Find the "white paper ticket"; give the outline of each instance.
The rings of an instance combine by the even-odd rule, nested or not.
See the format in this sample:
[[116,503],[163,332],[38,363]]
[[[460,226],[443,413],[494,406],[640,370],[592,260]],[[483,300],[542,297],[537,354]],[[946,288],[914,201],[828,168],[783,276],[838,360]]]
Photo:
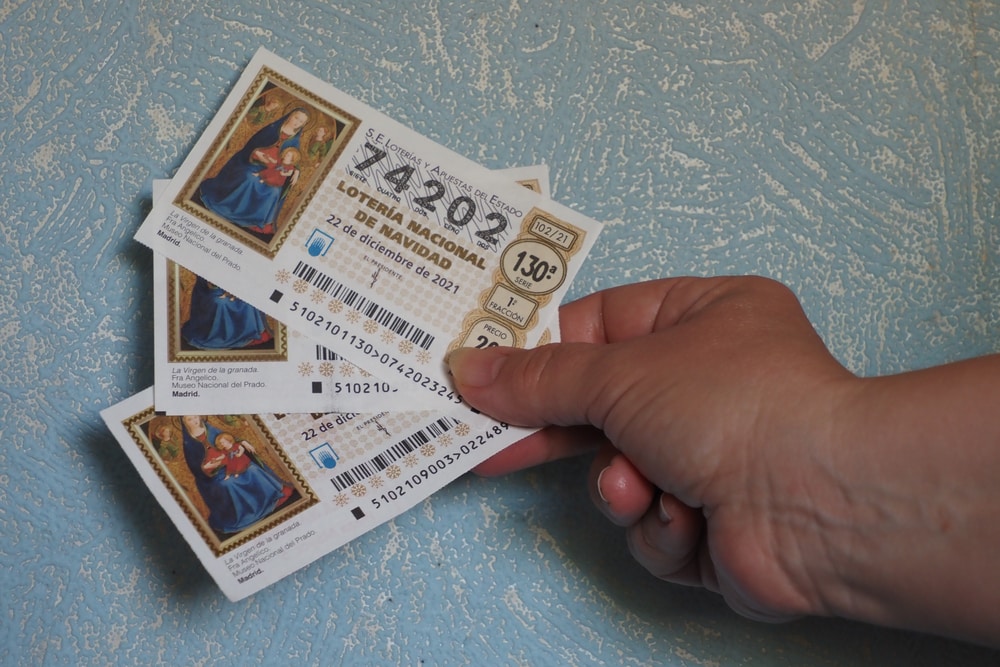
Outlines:
[[152,388],[103,411],[101,415],[142,478],[226,596],[236,601],[261,589],[405,511],[481,461],[531,432],[472,415],[420,412],[321,414],[206,414],[171,416],[154,411]]
[[383,380],[423,391],[445,406],[461,402],[453,392],[444,362],[448,350],[458,346],[536,345],[598,234],[601,225],[443,148],[264,50],[255,56],[135,238],[166,257]]
[[[176,416],[199,412],[229,413],[278,411],[287,412],[367,412],[430,409],[438,405],[436,398],[409,385],[383,380],[341,358],[338,354],[243,301],[236,296],[160,255],[154,255],[154,291],[155,409]],[[548,194],[548,169],[542,164],[499,171],[518,184]],[[160,180],[153,183],[154,202],[160,199],[170,181]]]

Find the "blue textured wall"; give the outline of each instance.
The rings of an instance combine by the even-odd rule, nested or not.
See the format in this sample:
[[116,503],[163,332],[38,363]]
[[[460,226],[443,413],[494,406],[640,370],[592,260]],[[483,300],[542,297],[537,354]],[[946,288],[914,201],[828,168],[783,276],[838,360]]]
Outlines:
[[131,237],[148,208],[152,179],[171,175],[252,53],[264,45],[442,143],[493,168],[547,162],[557,198],[609,224],[573,294],[667,274],[762,273],[791,283],[832,351],[857,373],[886,373],[998,350],[1000,153],[1000,5],[994,1],[955,0],[728,2],[369,2],[335,8],[318,1],[161,2],[10,0],[0,3],[0,267],[0,416],[0,664],[208,664],[235,663],[346,664],[995,665],[1000,655],[953,642],[822,619],[774,627],[742,621],[709,594],[654,582],[628,559],[621,535],[591,509],[583,487],[585,462],[560,463],[497,481],[466,477],[404,516],[242,603],[228,604],[210,581],[104,429],[96,412],[152,383],[151,258]]

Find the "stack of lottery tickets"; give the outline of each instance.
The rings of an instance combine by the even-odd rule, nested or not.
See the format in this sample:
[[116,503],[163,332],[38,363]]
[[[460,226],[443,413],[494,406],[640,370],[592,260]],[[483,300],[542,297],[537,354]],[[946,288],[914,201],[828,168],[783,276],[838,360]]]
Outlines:
[[155,252],[155,386],[102,412],[102,416],[145,481],[225,594],[233,601],[248,596],[406,510],[480,462],[530,433],[475,412],[455,393],[444,362],[450,350],[464,346],[533,346],[555,339],[558,306],[600,232],[599,224],[548,199],[545,167],[491,171],[444,148],[266,51],[258,52],[174,178],[155,185],[153,209],[135,237]]

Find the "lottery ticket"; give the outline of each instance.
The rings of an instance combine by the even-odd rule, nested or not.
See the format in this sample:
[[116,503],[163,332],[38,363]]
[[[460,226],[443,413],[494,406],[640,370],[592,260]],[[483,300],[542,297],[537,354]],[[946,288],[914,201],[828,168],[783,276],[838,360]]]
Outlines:
[[264,50],[257,53],[137,234],[138,241],[378,378],[423,392],[445,406],[459,404],[444,364],[448,351],[458,346],[537,345],[601,229],[599,224],[446,149]]
[[[154,314],[155,406],[158,411],[173,415],[208,411],[218,413],[265,412],[368,412],[431,409],[437,404],[436,398],[409,385],[383,380],[341,358],[337,353],[285,325],[218,286],[158,254],[154,258]],[[546,195],[548,191],[548,170],[543,164],[498,171],[517,183]],[[154,202],[160,199],[170,181],[160,180],[153,183]]]
[[496,451],[531,432],[473,415],[434,412],[213,414],[173,416],[154,411],[151,388],[101,412],[104,420],[141,477],[226,596],[236,601],[264,588],[410,508]]

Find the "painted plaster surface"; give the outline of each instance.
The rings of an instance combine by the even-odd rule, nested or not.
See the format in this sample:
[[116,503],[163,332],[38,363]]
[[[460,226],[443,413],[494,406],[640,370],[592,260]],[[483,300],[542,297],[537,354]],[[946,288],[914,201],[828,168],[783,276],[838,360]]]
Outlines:
[[997,653],[939,639],[824,619],[771,627],[741,620],[712,595],[655,582],[629,560],[622,536],[591,508],[584,489],[586,461],[559,463],[499,480],[464,477],[408,514],[242,603],[231,604],[217,591],[105,430],[97,411],[152,384],[151,257],[130,238],[149,207],[152,179],[171,175],[252,53],[263,45],[448,146],[495,168],[542,162],[550,164],[555,197],[608,225],[573,293],[672,274],[760,273],[784,280],[800,294],[811,320],[838,357],[858,374],[887,374],[1000,349],[1000,230],[1000,3],[982,0],[654,2],[329,2],[3,0],[0,8],[0,335],[0,665],[94,664],[717,665],[996,665]]

